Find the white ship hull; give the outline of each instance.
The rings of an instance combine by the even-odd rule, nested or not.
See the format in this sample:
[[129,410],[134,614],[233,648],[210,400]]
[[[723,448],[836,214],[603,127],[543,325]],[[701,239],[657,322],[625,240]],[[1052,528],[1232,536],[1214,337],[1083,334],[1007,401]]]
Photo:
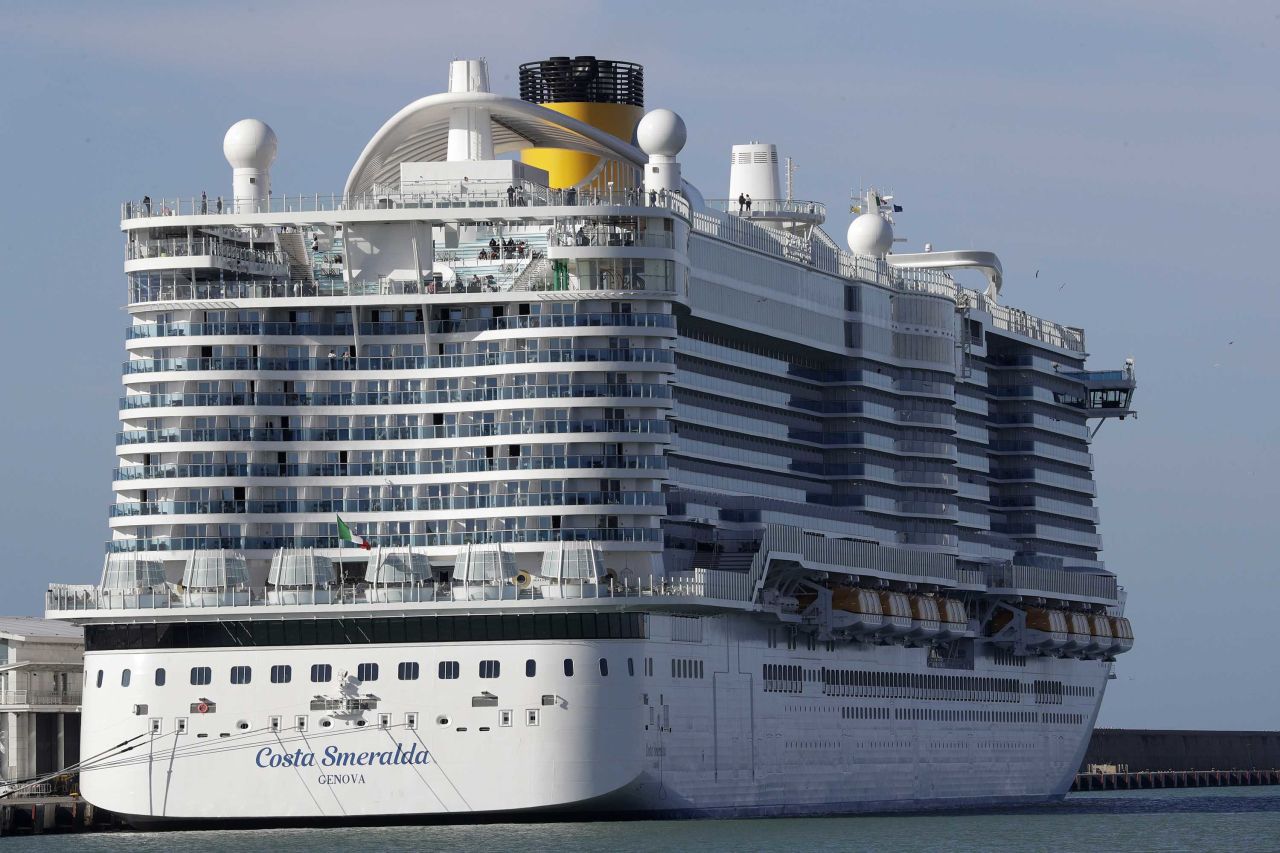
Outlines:
[[[532,812],[632,816],[743,816],[940,808],[1049,800],[1065,794],[1085,750],[1109,667],[1108,663],[1032,657],[1022,667],[977,664],[972,671],[926,667],[926,648],[840,643],[834,651],[770,648],[764,623],[739,615],[697,620],[702,641],[671,641],[671,617],[654,615],[651,639],[427,644],[90,653],[86,665],[91,680],[103,669],[105,686],[86,694],[84,754],[91,757],[133,738],[133,750],[88,765],[81,787],[88,801],[137,821],[302,822],[435,819],[462,820]],[[822,668],[915,675],[1018,679],[1017,701],[991,701],[988,694],[905,688],[864,688],[822,683]],[[316,695],[337,695],[334,685],[308,681],[312,664],[330,664],[335,678],[376,662],[381,676],[354,688],[377,705],[356,713],[311,711]],[[1059,703],[1039,703],[1030,686],[1037,679],[1071,685]],[[267,673],[281,663],[293,667],[290,684],[270,684]],[[188,671],[210,666],[214,683],[193,688]],[[398,681],[399,663],[419,662],[421,679]],[[252,667],[250,684],[228,684],[232,666]],[[438,679],[440,661],[458,661],[460,678]],[[498,678],[479,678],[481,660],[500,664]],[[473,708],[473,700],[489,691],[497,703]],[[166,669],[166,686],[151,686],[157,666]],[[882,692],[883,696],[826,695],[833,692]],[[131,670],[131,687],[119,687],[125,668]],[[209,713],[191,712],[200,701],[213,706]],[[564,675],[564,659],[574,660],[574,675]],[[765,678],[780,672],[799,680]]]

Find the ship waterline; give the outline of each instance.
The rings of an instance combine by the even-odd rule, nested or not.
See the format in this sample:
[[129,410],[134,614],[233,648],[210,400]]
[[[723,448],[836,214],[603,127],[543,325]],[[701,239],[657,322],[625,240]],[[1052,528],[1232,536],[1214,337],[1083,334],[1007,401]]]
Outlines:
[[[130,312],[109,530],[101,584],[51,586],[47,614],[86,626],[81,789],[88,801],[145,824],[446,820],[498,815],[732,816],[837,813],[1044,801],[1065,795],[1085,750],[1115,657],[1133,645],[1121,587],[1101,561],[1089,444],[1101,419],[1131,415],[1134,371],[1087,369],[1083,331],[1006,307],[1000,259],[988,251],[893,253],[893,196],[867,189],[843,250],[822,230],[826,207],[782,196],[774,145],[734,146],[727,199],[707,200],[680,172],[685,122],[669,110],[643,111],[643,68],[630,62],[560,57],[520,66],[522,100],[490,93],[483,61],[453,62],[449,91],[410,103],[377,131],[351,170],[342,194],[288,196],[271,190],[276,134],[256,119],[234,124],[223,145],[234,174],[229,197],[131,200],[122,207]],[[985,276],[981,292],[955,283],[957,268]]]

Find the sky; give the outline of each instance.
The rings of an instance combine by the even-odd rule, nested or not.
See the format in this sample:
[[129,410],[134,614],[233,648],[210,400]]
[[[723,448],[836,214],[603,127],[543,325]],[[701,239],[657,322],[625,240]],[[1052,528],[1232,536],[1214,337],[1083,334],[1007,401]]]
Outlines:
[[1280,234],[1280,7],[1268,2],[1145,0],[1100,2],[730,3],[486,2],[474,16],[457,3],[393,2],[48,3],[0,2],[0,147],[6,184],[3,340],[14,360],[2,373],[0,508],[7,526],[0,613],[38,614],[48,582],[96,582],[103,556],[126,313],[119,203],[126,198],[230,194],[230,171],[220,151],[224,129],[245,116],[270,122],[281,140],[272,182],[276,193],[338,192],[366,140],[404,104],[445,88],[448,59],[486,57],[494,91],[516,95],[516,65],[553,55],[591,54],[645,65],[647,106],[674,108],[689,126],[683,173],[710,198],[726,195],[731,144],[767,140],[796,161],[795,196],[827,203],[830,233],[840,238],[847,226],[850,190],[871,184],[896,194],[902,250],[976,248],[998,251],[1006,271],[1002,301],[1086,331],[1093,367],[1136,361],[1139,418],[1104,424],[1094,445],[1106,562],[1125,586],[1138,644],[1118,661],[1099,725],[1146,728],[1280,729],[1280,668],[1273,649],[1280,594],[1276,533],[1280,493],[1280,282],[1273,249]]

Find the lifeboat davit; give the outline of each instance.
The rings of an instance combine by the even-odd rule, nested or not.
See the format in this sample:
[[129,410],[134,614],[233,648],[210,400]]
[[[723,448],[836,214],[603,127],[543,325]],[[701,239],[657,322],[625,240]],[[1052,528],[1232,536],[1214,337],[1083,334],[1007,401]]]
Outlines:
[[1130,620],[1124,617],[1110,617],[1113,636],[1112,641],[1112,654],[1120,654],[1132,649],[1134,638]]
[[1087,654],[1098,656],[1110,655],[1113,642],[1113,633],[1109,617],[1102,615],[1089,615],[1088,620],[1091,637],[1091,641],[1085,650]]
[[875,591],[850,587],[836,587],[832,592],[833,623],[835,627],[843,628],[862,633],[877,633],[884,627],[885,622],[882,610],[880,597]]
[[1055,651],[1065,649],[1069,643],[1068,624],[1067,615],[1062,611],[1028,606],[1025,610],[1026,618],[1026,644],[1029,649],[1044,651]]
[[938,602],[940,613],[940,623],[939,638],[952,638],[966,635],[968,628],[968,617],[963,603],[959,600],[947,598],[939,598]]
[[1067,618],[1068,641],[1065,650],[1069,652],[1084,653],[1092,641],[1088,618],[1085,614],[1077,612],[1070,612],[1066,614]]
[[937,600],[931,596],[917,595],[909,595],[909,599],[913,620],[912,629],[909,636],[916,639],[930,639],[937,638],[941,631],[941,619]]
[[905,637],[912,633],[913,627],[913,620],[911,602],[906,594],[895,592],[881,591],[879,595],[884,621],[884,625],[881,631],[882,635],[889,637]]

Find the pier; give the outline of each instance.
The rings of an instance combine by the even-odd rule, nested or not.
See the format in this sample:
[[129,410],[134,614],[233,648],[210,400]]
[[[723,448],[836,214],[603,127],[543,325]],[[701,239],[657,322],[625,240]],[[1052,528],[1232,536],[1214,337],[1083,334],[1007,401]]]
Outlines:
[[0,801],[0,837],[74,832],[101,831],[126,828],[124,824],[112,813],[97,808],[77,796],[63,795],[10,797]]
[[1280,732],[1249,731],[1143,730],[1095,729],[1084,762],[1072,786],[1073,791],[1129,790],[1141,789],[1271,785],[1280,784]]

